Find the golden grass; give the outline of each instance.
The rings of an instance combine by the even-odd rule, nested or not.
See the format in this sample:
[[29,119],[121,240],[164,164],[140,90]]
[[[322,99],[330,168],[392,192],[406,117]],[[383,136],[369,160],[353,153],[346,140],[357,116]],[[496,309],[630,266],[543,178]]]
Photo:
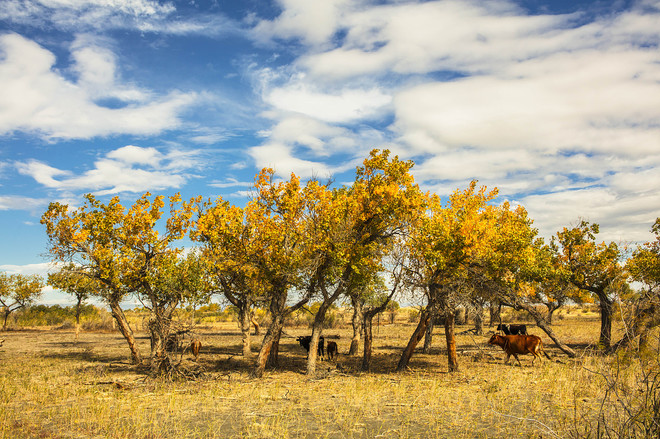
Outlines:
[[[305,354],[293,338],[282,338],[280,369],[267,372],[262,380],[250,378],[251,362],[240,357],[240,336],[233,323],[200,332],[203,344],[199,367],[185,355],[184,365],[205,368],[202,380],[173,382],[148,378],[145,372],[129,365],[124,340],[116,333],[83,333],[77,343],[69,331],[18,331],[2,334],[6,341],[0,353],[0,438],[215,438],[234,437],[257,438],[374,438],[572,437],[594,434],[599,413],[612,409],[610,401],[601,409],[605,390],[602,377],[593,371],[610,371],[610,358],[594,355],[588,346],[598,338],[598,319],[564,319],[556,323],[555,330],[580,350],[580,357],[572,360],[561,354],[543,334],[547,349],[555,359],[530,367],[531,356],[521,357],[523,367],[502,364],[504,353],[486,344],[487,337],[458,336],[460,372],[448,374],[442,328],[437,329],[431,355],[415,354],[406,373],[392,373],[413,326],[400,324],[374,328],[374,369],[369,373],[359,372],[360,358],[339,357],[338,362],[320,362],[318,377],[308,378],[305,374]],[[340,352],[346,352],[350,338],[348,329],[329,329],[325,336],[339,336]],[[309,331],[301,328],[286,328],[286,334],[294,337]],[[140,333],[141,351],[148,352],[148,338]],[[260,339],[252,345],[256,352]]]

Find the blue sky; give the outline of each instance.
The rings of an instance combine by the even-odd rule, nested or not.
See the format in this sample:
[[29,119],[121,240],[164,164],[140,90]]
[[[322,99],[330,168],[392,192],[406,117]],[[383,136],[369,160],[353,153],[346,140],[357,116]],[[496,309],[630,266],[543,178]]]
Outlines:
[[[386,148],[417,163],[413,171],[418,184],[443,196],[473,180],[500,189],[501,198],[525,205],[543,237],[583,218],[601,224],[601,239],[636,243],[650,239],[649,229],[660,211],[660,1],[521,1],[247,0],[162,1],[144,0],[1,0],[0,11],[0,271],[44,274],[47,268],[45,231],[38,220],[51,200],[79,205],[85,192],[104,197],[119,195],[127,204],[144,193],[219,196],[241,205],[258,169],[273,166],[279,176],[332,177],[339,184],[352,181],[354,170],[372,148]],[[45,301],[62,302],[62,297],[49,290]]]

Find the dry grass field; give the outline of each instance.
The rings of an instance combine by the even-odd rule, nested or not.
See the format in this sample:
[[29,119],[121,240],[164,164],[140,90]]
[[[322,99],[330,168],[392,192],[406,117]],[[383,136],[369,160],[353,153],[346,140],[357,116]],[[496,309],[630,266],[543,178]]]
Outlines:
[[[286,328],[280,350],[280,368],[268,371],[263,379],[250,378],[251,362],[240,357],[240,338],[235,323],[222,323],[198,331],[204,343],[198,365],[185,353],[182,365],[203,372],[197,380],[173,381],[150,378],[144,370],[129,365],[127,345],[118,333],[105,332],[83,333],[76,342],[72,332],[61,330],[18,330],[3,333],[4,345],[0,350],[0,435],[4,438],[299,438],[409,438],[607,437],[605,428],[619,428],[625,420],[624,406],[639,399],[635,393],[642,367],[636,359],[599,356],[590,344],[598,339],[599,321],[595,315],[559,319],[553,328],[580,354],[572,360],[563,355],[537,327],[529,331],[542,337],[553,360],[531,365],[531,356],[520,357],[524,367],[503,364],[504,353],[487,344],[488,336],[458,335],[460,372],[448,374],[443,329],[437,327],[432,354],[415,353],[407,373],[393,373],[402,349],[415,326],[410,322],[374,327],[374,361],[371,373],[359,372],[360,358],[340,355],[337,361],[323,361],[315,378],[305,376],[305,352],[296,342],[294,336],[310,333],[306,328]],[[346,329],[326,329],[325,336],[336,336],[341,354],[347,351],[351,333]],[[622,385],[615,396],[606,382],[613,377]],[[149,342],[146,334],[138,334],[143,354],[148,352]],[[253,349],[256,353],[261,338],[254,337]],[[469,328],[458,326],[457,333]]]

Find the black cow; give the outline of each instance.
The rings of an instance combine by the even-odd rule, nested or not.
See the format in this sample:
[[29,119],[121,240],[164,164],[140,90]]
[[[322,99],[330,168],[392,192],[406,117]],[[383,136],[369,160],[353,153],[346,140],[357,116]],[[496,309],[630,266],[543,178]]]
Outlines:
[[526,325],[522,324],[499,324],[497,328],[498,331],[502,331],[506,335],[528,335]]
[[338,347],[336,342],[332,341],[328,341],[327,345],[327,349],[328,359],[332,359],[337,356],[338,352]]
[[[301,336],[297,338],[297,340],[302,347],[308,352],[309,352],[311,340],[311,336]],[[324,337],[320,335],[318,346],[318,351],[317,349],[318,355],[319,357],[324,358]]]

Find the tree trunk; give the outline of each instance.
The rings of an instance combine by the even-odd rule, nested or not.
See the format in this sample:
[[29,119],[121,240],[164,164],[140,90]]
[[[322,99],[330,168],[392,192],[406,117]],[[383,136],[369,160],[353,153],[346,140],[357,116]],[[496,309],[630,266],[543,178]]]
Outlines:
[[476,335],[482,335],[483,333],[483,308],[481,303],[475,303],[474,331]]
[[318,312],[312,325],[312,331],[307,360],[307,365],[306,374],[312,377],[315,373],[318,356],[318,346],[322,330],[323,318],[319,319],[319,314]]
[[369,371],[371,362],[373,334],[372,331],[373,316],[370,312],[364,315],[363,325],[364,329],[364,345],[362,365],[362,371]]
[[348,354],[352,356],[358,354],[360,340],[362,336],[364,326],[363,317],[363,307],[361,302],[352,298],[353,308],[352,324],[353,334]]
[[435,316],[431,316],[428,323],[425,331],[425,335],[423,348],[422,352],[425,354],[430,354],[431,347],[432,343],[432,339],[435,320]]
[[[463,307],[463,312],[464,311],[462,315],[462,320],[460,324],[464,325],[468,325],[469,323],[469,310],[467,306],[465,307]],[[455,317],[456,315],[456,310],[452,311]],[[454,319],[454,320],[456,324],[456,319],[454,316]]]
[[307,375],[314,375],[315,373],[318,350],[318,344],[327,312],[332,304],[334,303],[344,289],[340,285],[331,296],[326,296],[326,298],[320,306],[315,316],[312,328],[312,337],[310,343],[310,347],[307,365]]
[[434,312],[431,311],[431,304],[420,314],[420,320],[407,345],[404,349],[396,369],[397,372],[401,372],[407,367],[417,345],[425,333],[428,324],[431,317]]
[[546,321],[548,325],[552,325],[553,321],[553,315],[556,310],[560,307],[558,303],[556,302],[547,302],[549,303],[545,303],[545,304],[548,309],[548,313]]
[[260,334],[260,326],[255,317],[253,313],[250,313],[251,317],[250,322],[251,320],[251,323],[254,327],[254,334],[255,336],[259,336]]
[[560,341],[560,340],[557,336],[552,330],[545,320],[542,314],[535,308],[531,304],[519,303],[516,307],[523,309],[528,312],[536,322],[537,326],[543,330],[555,343],[559,348],[561,350],[569,356],[569,357],[573,358],[577,355],[572,349]]
[[279,367],[279,346],[283,329],[283,325],[275,335],[272,349],[270,351],[267,362],[267,367],[271,368],[275,368]]
[[81,304],[81,299],[79,298],[76,305],[76,312],[75,319],[76,317],[75,331],[75,340],[78,340],[79,336],[80,328],[80,324]]
[[626,332],[621,340],[611,346],[611,351],[615,351],[622,348],[626,348],[639,335],[639,344],[638,349],[640,353],[649,350],[649,345],[648,334],[650,330],[658,325],[657,304],[649,300],[645,300],[635,304],[633,314],[630,319],[630,323],[627,328]]
[[239,324],[241,332],[242,342],[242,353],[243,357],[248,358],[252,357],[251,346],[251,339],[250,335],[251,323],[251,319],[250,310],[240,307],[238,311],[239,315]]
[[279,338],[284,325],[284,319],[282,315],[273,315],[271,318],[271,322],[265,335],[258,355],[256,367],[253,374],[258,378],[262,377],[266,368],[267,364],[271,358],[271,352],[279,344]]
[[5,307],[4,316],[3,331],[6,331],[7,329],[7,321],[11,311],[10,312],[8,307]]
[[598,293],[600,303],[601,321],[601,326],[599,344],[603,349],[608,350],[610,349],[611,345],[612,317],[612,302],[603,291]]
[[142,358],[137,348],[136,341],[132,330],[118,302],[112,302],[110,304],[111,312],[119,330],[127,342],[131,353],[131,361],[135,364],[139,364],[142,362]]
[[445,313],[445,324],[444,322],[446,340],[447,346],[448,364],[448,368],[449,372],[457,372],[459,369],[456,348],[456,344],[454,326],[456,310],[446,308]]
[[496,302],[498,303],[491,302],[490,304],[489,311],[489,315],[490,319],[489,323],[491,327],[497,325],[501,323],[501,306],[502,308],[501,302]]
[[151,334],[151,369],[153,373],[160,373],[169,370],[172,364],[168,351],[168,344],[174,342],[178,343],[178,339],[171,339],[172,316],[179,302],[177,301],[166,303],[160,303],[154,298],[152,301],[152,314],[149,322],[149,326]]

